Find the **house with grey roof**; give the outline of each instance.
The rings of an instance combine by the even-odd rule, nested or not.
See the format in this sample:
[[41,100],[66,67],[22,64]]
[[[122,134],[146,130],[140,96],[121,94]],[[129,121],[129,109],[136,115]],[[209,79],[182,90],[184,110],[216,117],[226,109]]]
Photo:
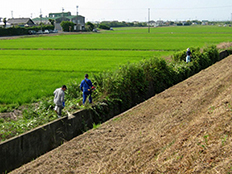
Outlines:
[[7,23],[8,23],[12,26],[18,26],[22,27],[33,26],[35,25],[33,21],[29,18],[10,18],[12,19],[8,19]]

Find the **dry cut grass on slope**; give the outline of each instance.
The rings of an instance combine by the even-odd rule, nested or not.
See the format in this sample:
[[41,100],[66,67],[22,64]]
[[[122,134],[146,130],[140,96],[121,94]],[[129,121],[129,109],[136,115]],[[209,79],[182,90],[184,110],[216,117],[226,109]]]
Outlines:
[[232,55],[184,81],[174,86],[120,115],[101,125],[99,128],[93,129],[79,136],[48,153],[12,172],[12,174],[17,173],[78,173],[82,174],[91,173],[107,174],[142,173],[146,174],[159,173],[175,174],[176,173],[202,173],[219,174],[232,173],[232,103]]

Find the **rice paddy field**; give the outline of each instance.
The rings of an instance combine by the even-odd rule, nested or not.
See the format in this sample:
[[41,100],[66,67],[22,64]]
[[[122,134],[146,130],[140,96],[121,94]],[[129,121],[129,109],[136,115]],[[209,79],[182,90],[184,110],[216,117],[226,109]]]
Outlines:
[[1,88],[0,93],[0,105],[11,104],[21,104],[28,103],[44,96],[50,96],[55,89],[74,80],[80,82],[86,73],[92,74],[108,70],[113,70],[124,64],[131,62],[135,62],[153,57],[167,57],[180,50],[184,50],[188,47],[202,47],[206,45],[218,44],[222,42],[232,42],[232,27],[204,26],[190,26],[188,27],[172,27],[150,28],[150,34],[147,28],[116,28],[112,31],[102,31],[98,33],[62,34],[54,36],[22,37],[14,39],[0,40],[0,84]]

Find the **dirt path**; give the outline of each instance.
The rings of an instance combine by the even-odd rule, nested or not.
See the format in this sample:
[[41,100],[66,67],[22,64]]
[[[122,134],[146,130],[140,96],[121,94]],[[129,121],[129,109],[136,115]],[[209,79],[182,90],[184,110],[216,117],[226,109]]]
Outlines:
[[157,173],[166,173],[170,174],[177,173],[232,173],[232,106],[232,55],[207,69],[176,85],[157,95],[143,103],[116,117],[103,124],[98,128],[89,131],[79,136],[48,153],[12,172],[12,174],[17,173],[78,173],[82,174],[89,173],[114,174],[131,173],[142,173],[146,174]]

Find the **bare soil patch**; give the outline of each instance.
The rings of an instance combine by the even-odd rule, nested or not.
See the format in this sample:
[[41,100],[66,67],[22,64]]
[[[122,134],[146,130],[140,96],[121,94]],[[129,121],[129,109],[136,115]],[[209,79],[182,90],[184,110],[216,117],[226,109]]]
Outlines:
[[231,94],[232,88],[232,56],[230,56],[206,69],[146,101],[106,122],[101,124],[99,128],[93,129],[81,135],[25,165],[11,172],[12,174],[39,173],[96,173],[103,174],[142,173],[146,174],[157,173],[165,173],[169,174],[178,173],[208,173],[212,174],[221,173],[232,173],[232,98]]
[[230,47],[232,47],[232,42],[223,42],[217,45],[218,50],[219,49],[226,49]]

